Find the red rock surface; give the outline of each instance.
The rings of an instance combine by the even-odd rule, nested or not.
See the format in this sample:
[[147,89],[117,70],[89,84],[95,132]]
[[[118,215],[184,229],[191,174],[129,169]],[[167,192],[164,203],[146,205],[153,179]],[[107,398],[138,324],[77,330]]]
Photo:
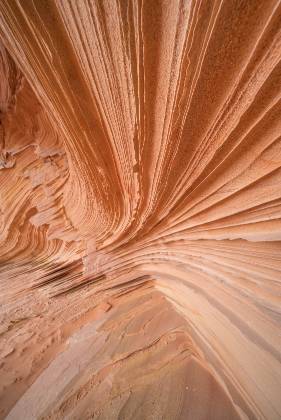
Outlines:
[[159,0],[1,0],[0,5],[0,304],[0,418],[29,420],[36,419],[175,420],[281,419],[281,286],[281,2],[276,0]]

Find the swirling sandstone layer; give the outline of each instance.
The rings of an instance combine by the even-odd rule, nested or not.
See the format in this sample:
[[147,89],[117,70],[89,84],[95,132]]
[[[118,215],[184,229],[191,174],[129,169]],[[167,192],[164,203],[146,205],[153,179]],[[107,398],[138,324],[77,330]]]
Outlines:
[[0,417],[11,419],[166,419],[260,419],[277,420],[281,418],[281,187],[281,3],[277,0],[46,0],[1,0],[0,5],[0,301]]

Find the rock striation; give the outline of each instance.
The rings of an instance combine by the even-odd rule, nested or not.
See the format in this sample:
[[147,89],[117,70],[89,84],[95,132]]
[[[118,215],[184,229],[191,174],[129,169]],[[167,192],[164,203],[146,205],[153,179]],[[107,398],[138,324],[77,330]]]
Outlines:
[[260,419],[277,420],[281,418],[281,118],[281,2],[276,0],[0,0],[0,411],[0,418],[15,419],[193,420]]

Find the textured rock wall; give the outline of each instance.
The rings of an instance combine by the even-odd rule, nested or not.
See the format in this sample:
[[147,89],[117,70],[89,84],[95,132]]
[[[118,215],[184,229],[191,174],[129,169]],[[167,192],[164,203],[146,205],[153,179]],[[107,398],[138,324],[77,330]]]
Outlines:
[[281,286],[281,3],[277,0],[100,0],[1,0],[0,7],[0,392],[0,418],[17,419],[191,419],[281,419]]

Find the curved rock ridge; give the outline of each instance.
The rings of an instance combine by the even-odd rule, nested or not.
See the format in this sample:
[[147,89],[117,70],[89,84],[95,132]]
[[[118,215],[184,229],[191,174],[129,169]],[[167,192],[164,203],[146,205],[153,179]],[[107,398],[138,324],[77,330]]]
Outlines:
[[279,0],[0,0],[0,399],[0,418],[15,419],[193,420],[258,419],[279,420],[281,416],[281,118],[281,4]]

